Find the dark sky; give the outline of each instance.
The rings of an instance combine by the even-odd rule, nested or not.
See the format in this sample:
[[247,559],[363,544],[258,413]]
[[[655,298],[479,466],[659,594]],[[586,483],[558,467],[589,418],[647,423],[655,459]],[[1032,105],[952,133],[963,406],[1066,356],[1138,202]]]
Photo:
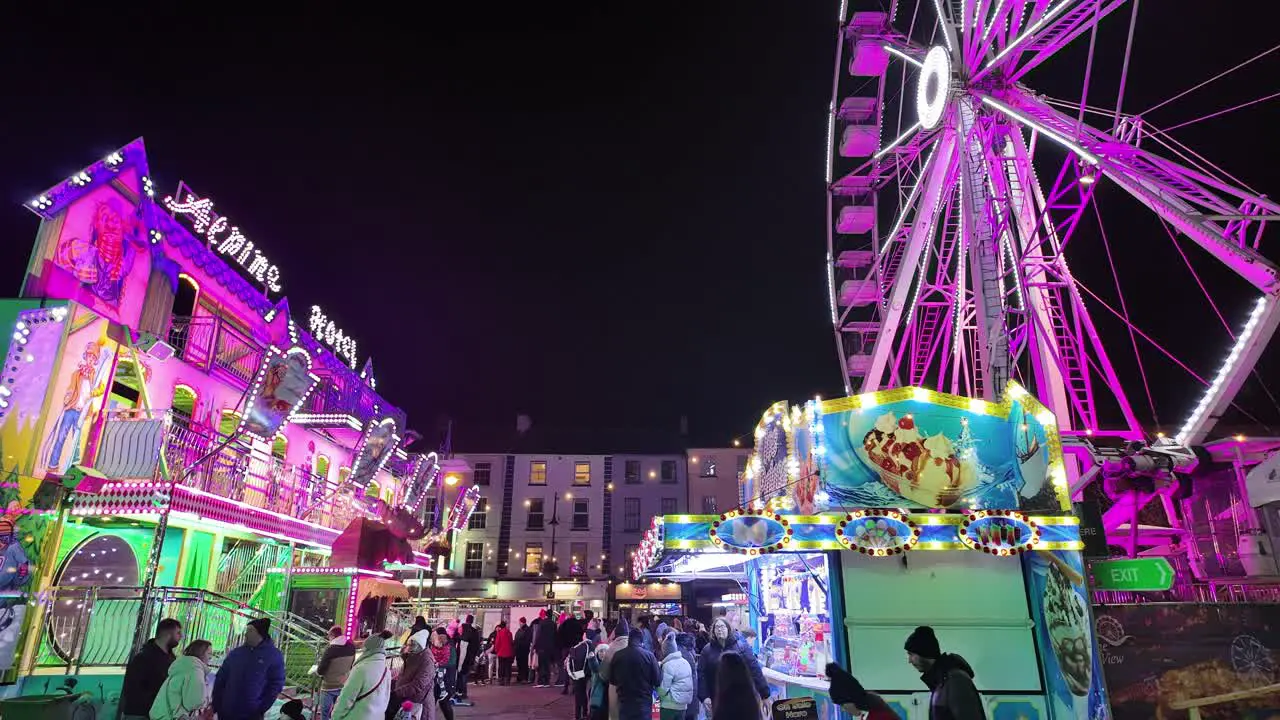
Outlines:
[[[826,308],[824,154],[837,3],[831,0],[797,2],[571,3],[438,3],[405,10],[374,4],[366,16],[311,10],[249,20],[201,6],[199,13],[136,4],[96,16],[63,8],[64,18],[7,22],[0,55],[9,71],[0,110],[0,224],[4,287],[17,288],[38,222],[20,203],[135,137],[146,136],[152,174],[166,193],[182,178],[234,217],[282,267],[285,290],[297,315],[318,302],[374,356],[381,391],[428,434],[441,413],[456,418],[459,444],[474,450],[525,411],[539,426],[673,428],[688,414],[695,443],[717,444],[747,432],[772,401],[836,394],[841,382]],[[1270,46],[1275,39],[1269,23],[1233,23],[1231,41],[1196,24],[1202,2],[1143,3],[1129,95],[1135,107],[1146,107]],[[1254,109],[1190,128],[1181,138],[1257,186],[1280,192],[1280,175],[1259,161],[1275,142],[1258,136],[1266,111]],[[1161,111],[1169,125],[1274,91],[1279,54]],[[1121,241],[1143,274],[1170,261],[1167,240],[1135,236]],[[1078,97],[1082,63],[1070,58],[1035,75],[1059,97]],[[1127,22],[1126,8],[1100,38],[1113,85]],[[1182,338],[1201,364],[1214,365],[1227,346]],[[1188,391],[1172,379],[1170,415],[1180,416]],[[1115,236],[1131,232],[1133,211],[1121,208]],[[1159,318],[1155,323],[1176,337],[1181,328]]]

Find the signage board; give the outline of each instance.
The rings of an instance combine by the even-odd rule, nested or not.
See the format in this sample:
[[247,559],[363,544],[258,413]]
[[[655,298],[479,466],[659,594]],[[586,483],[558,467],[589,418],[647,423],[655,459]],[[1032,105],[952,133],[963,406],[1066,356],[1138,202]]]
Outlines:
[[1098,590],[1131,591],[1166,591],[1172,587],[1175,574],[1169,562],[1164,557],[1121,559],[1090,562],[1090,568],[1094,581],[1094,587]]
[[811,697],[798,697],[774,701],[772,707],[772,720],[818,720],[818,710],[816,700]]
[[1103,517],[1101,509],[1096,501],[1083,501],[1075,504],[1076,513],[1080,520],[1080,537],[1084,544],[1083,557],[1090,559],[1104,559],[1110,556],[1103,523]]

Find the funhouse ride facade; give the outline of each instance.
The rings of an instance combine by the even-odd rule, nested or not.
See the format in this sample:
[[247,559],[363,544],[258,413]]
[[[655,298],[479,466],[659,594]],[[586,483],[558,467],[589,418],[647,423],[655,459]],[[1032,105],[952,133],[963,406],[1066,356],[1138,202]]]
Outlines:
[[0,302],[0,320],[10,335],[0,385],[0,439],[4,501],[0,666],[14,682],[7,694],[44,695],[73,684],[89,692],[99,714],[114,715],[124,663],[161,617],[177,617],[189,636],[212,640],[217,658],[236,645],[248,619],[266,616],[286,657],[290,684],[303,689],[329,626],[338,623],[354,639],[396,621],[389,606],[408,595],[396,573],[424,576],[474,507],[478,491],[444,482],[453,461],[434,452],[409,452],[405,446],[421,439],[407,427],[405,414],[378,393],[371,360],[360,356],[356,342],[317,306],[296,317],[282,293],[289,280],[251,233],[182,183],[171,196],[156,188],[140,138],[36,197],[28,206],[41,221],[20,297]]

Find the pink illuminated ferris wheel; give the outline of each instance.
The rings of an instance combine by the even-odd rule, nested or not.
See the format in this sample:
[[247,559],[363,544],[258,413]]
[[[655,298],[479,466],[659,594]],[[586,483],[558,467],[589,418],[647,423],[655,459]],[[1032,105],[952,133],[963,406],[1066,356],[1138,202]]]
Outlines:
[[[831,313],[848,392],[865,392],[895,386],[925,386],[949,393],[995,399],[1012,378],[1029,389],[1056,414],[1061,429],[1151,439],[1153,429],[1144,405],[1151,394],[1142,360],[1116,363],[1116,355],[1144,347],[1185,369],[1185,385],[1199,400],[1170,423],[1170,440],[1184,446],[1202,443],[1251,374],[1280,319],[1278,269],[1258,251],[1265,221],[1280,219],[1280,207],[1138,115],[1125,115],[1113,89],[1104,107],[1088,102],[1091,78],[1097,92],[1101,64],[1093,62],[1099,23],[1130,22],[1129,45],[1136,12],[1127,12],[1130,0],[891,0],[888,11],[855,12],[844,4],[830,117],[827,177],[829,188],[828,264]],[[1106,293],[1074,276],[1067,258],[1105,277],[1120,244],[1142,243],[1176,261],[1186,274],[1175,280],[1148,276],[1145,291],[1168,294],[1170,314],[1182,303],[1206,303],[1220,324],[1202,342],[1217,342],[1211,367],[1184,361],[1131,317],[1133,286]],[[1090,49],[1084,65],[1069,72],[1081,99],[1069,102],[1039,94],[1027,76],[1072,42]],[[1109,183],[1108,198],[1124,199],[1149,217],[1156,233],[1138,235],[1108,222],[1094,195]],[[1243,287],[1240,303],[1228,304],[1209,287],[1208,277],[1227,277]],[[1097,323],[1102,315],[1126,328],[1104,347]],[[1130,47],[1117,84],[1123,99]]]

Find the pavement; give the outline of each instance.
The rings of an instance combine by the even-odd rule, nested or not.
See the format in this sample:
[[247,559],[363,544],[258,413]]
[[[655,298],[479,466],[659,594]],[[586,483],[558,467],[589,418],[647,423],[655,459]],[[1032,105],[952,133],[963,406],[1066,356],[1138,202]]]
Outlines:
[[489,720],[572,720],[574,708],[572,695],[561,695],[561,687],[537,688],[527,685],[494,686],[490,685],[470,685],[468,689],[469,699],[475,704],[471,707],[455,706],[455,719],[482,718]]

